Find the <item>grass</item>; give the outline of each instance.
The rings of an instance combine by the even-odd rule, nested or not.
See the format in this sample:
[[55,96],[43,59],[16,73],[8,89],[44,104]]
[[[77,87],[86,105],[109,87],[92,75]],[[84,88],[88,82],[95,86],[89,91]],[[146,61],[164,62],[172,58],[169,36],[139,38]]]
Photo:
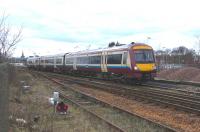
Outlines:
[[[58,114],[53,114],[53,109],[48,102],[48,98],[52,96],[53,91],[49,88],[52,87],[58,87],[58,86],[42,78],[36,76],[34,77],[30,74],[26,72],[21,71],[17,71],[17,79],[15,83],[16,84],[12,86],[12,95],[13,95],[10,100],[12,100],[10,103],[10,115],[11,115],[15,118],[20,118],[24,119],[28,122],[25,126],[21,126],[14,121],[13,121],[11,126],[10,129],[14,132],[27,132],[31,131],[40,132],[40,131],[49,132],[55,131],[56,132],[75,132],[73,131],[82,132],[93,132],[100,131],[104,130],[109,132],[109,130],[105,128],[103,124],[99,125],[93,120],[91,116],[87,115],[84,111],[73,105],[68,102],[69,106],[69,112],[70,113],[65,116],[57,115]],[[26,93],[24,94],[20,92],[19,92],[21,88],[21,84],[20,81],[25,81],[26,86],[27,85],[31,85],[31,89]],[[34,122],[33,120],[35,116],[39,116],[40,117],[38,122]],[[19,101],[15,100],[16,95],[21,95],[17,97]]]
[[11,83],[15,78],[15,68],[10,65],[6,63],[1,63],[0,66],[0,118],[1,116],[0,125],[0,131],[5,132],[3,131],[8,131],[9,126],[8,117],[9,113],[8,112],[9,96],[9,87]]
[[[22,71],[18,71],[16,79],[14,84],[11,88],[11,94],[10,101],[11,99],[10,106],[10,115],[16,118],[23,118],[28,122],[25,126],[21,126],[15,122],[12,122],[10,129],[14,132],[30,132],[28,131],[37,132],[102,132],[102,131],[106,132],[110,132],[109,128],[104,123],[99,121],[87,113],[83,110],[72,104],[68,101],[64,100],[69,106],[69,113],[65,116],[58,115],[53,113],[53,109],[48,102],[48,98],[52,96],[53,91],[52,91],[51,87],[58,88],[59,86],[47,80],[36,75],[32,76],[30,73]],[[102,116],[108,120],[119,126],[123,126],[125,130],[129,132],[135,131],[142,132],[155,131],[163,132],[164,130],[145,121],[143,121],[138,118],[134,118],[129,115],[125,113],[121,113],[121,112],[115,109],[95,103],[96,104],[88,107],[88,108],[97,114]],[[22,83],[21,85],[20,81],[25,81],[25,85],[30,85],[31,89],[26,93],[23,94],[21,91]],[[34,122],[33,120],[36,115],[40,117],[38,122]],[[66,90],[67,95],[71,95],[72,97],[72,92]],[[81,97],[80,95],[81,100],[84,101]]]
[[65,89],[65,93],[71,97],[76,98],[74,99],[79,100],[82,102],[91,102],[88,104],[84,104],[84,106],[94,112],[103,117],[109,121],[125,129],[123,130],[130,131],[142,131],[140,132],[147,131],[157,131],[161,132],[168,131],[164,128],[160,127],[159,126],[142,119],[141,119],[137,117],[132,116],[123,112],[121,112],[108,106],[108,107],[98,103],[98,102],[93,101],[89,101],[89,100],[82,97],[81,95],[77,94],[74,93],[70,90]]
[[122,127],[122,128],[128,132],[136,131],[139,132],[147,132],[151,131],[156,132],[156,131],[160,132],[164,132],[167,130],[165,129],[148,122],[137,117],[130,116],[129,114],[119,111],[110,107],[100,105],[96,105],[93,107],[88,107],[90,110],[96,113],[106,119],[114,124],[115,124]]

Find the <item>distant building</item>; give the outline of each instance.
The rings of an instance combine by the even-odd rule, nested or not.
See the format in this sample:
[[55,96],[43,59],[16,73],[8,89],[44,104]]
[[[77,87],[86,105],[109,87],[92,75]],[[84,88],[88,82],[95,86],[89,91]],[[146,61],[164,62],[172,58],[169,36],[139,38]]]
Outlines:
[[26,59],[27,59],[24,54],[23,50],[22,53],[21,57],[13,57],[9,58],[8,62],[9,61],[11,63],[21,63],[25,64],[26,63]]
[[23,51],[22,50],[21,61],[21,62],[25,64],[26,63],[26,59]]
[[21,59],[24,59],[25,58],[23,50],[22,52]]

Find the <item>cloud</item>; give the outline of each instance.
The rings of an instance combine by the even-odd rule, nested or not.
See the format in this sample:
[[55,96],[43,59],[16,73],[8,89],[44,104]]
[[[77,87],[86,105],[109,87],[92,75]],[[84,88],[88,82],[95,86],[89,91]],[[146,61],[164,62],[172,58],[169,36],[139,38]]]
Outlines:
[[[45,46],[53,53],[54,48],[57,53],[60,47],[67,47],[66,49],[75,50],[69,47],[79,44],[84,49],[87,45],[91,44],[92,48],[105,47],[111,41],[118,41],[122,43],[129,43],[133,41],[149,43],[156,49],[162,46],[172,48],[178,44],[182,44],[188,47],[195,47],[195,39],[194,35],[200,34],[200,17],[197,15],[200,10],[198,0],[183,1],[181,0],[170,0],[166,1],[154,0],[149,1],[143,0],[118,0],[120,1],[112,0],[72,0],[41,0],[43,1],[35,0],[20,0],[16,1],[10,0],[0,0],[1,4],[0,7],[0,15],[4,12],[9,15],[9,22],[14,28],[23,25],[23,40],[19,45],[15,54],[17,57],[23,48],[29,55],[33,51],[36,52],[40,51],[40,54],[47,53]],[[147,37],[151,37],[151,39],[147,41]],[[31,52],[28,49],[32,50]]]

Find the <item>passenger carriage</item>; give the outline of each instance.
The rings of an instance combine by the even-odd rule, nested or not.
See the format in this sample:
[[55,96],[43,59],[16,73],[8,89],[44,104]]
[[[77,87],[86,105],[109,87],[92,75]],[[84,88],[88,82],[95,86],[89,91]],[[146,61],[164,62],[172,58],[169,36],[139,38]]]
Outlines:
[[33,59],[27,61],[33,61],[33,64],[29,63],[31,67],[36,66],[40,67],[40,69],[48,71],[60,72],[67,73],[95,76],[99,76],[108,78],[139,79],[137,80],[146,79],[152,79],[156,76],[156,72],[155,59],[152,47],[145,44],[137,43],[127,45],[117,46],[111,48],[107,48],[94,50],[89,50],[78,52],[62,54],[50,56],[45,56]]
[[42,70],[56,72],[61,72],[63,70],[64,58],[65,54],[57,54],[59,55],[54,55],[44,56],[40,57],[40,66]]

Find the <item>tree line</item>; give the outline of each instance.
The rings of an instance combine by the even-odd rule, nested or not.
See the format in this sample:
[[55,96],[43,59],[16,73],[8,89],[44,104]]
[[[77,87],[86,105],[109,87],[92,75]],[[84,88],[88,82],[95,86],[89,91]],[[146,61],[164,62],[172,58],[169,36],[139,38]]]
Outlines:
[[22,28],[18,29],[19,30],[14,33],[11,29],[11,28],[8,23],[7,21],[8,17],[8,16],[3,15],[0,19],[0,63],[5,62],[8,58],[9,57],[13,54],[12,53],[16,46],[16,44],[20,42],[22,37]]
[[199,67],[198,65],[200,64],[200,56],[197,52],[196,53],[194,49],[189,49],[184,46],[179,46],[179,47],[171,49],[159,50],[155,51],[156,62],[158,66],[161,65],[173,64],[178,65],[183,65]]

